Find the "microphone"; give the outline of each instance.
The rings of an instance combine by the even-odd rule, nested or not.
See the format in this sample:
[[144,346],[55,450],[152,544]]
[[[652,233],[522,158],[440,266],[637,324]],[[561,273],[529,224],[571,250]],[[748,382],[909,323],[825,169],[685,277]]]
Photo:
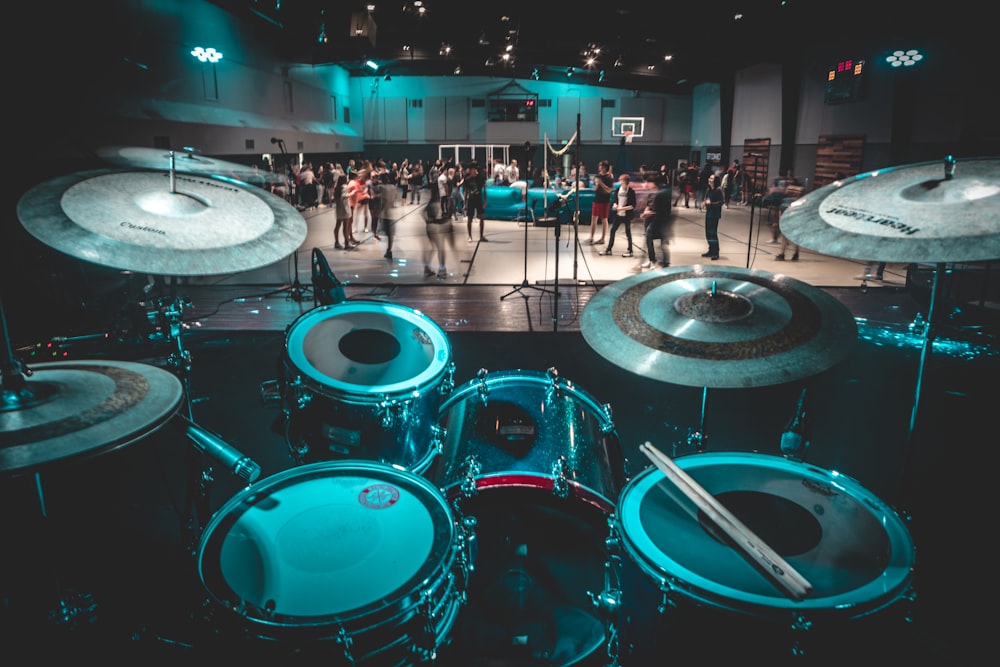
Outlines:
[[319,305],[331,305],[341,303],[346,300],[346,294],[342,284],[332,271],[325,256],[319,248],[314,248],[312,255],[312,280],[315,298]]
[[275,144],[280,142],[281,140],[277,138],[273,137],[270,139],[270,143]]
[[787,424],[780,440],[780,450],[787,455],[792,455],[804,450],[810,445],[808,434],[807,413],[805,405],[806,391],[804,387],[798,400],[795,412]]
[[187,418],[181,417],[186,426],[185,433],[198,450],[212,457],[228,469],[234,475],[244,480],[249,484],[255,482],[261,474],[261,469],[259,465],[224,441],[218,436],[195,424]]

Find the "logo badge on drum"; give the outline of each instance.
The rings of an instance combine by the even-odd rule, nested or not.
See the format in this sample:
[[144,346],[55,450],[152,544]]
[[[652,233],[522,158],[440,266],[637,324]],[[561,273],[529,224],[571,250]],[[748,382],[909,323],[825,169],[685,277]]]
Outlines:
[[358,499],[363,506],[373,509],[382,509],[390,507],[396,503],[401,495],[396,487],[386,484],[375,484],[367,487],[360,492]]

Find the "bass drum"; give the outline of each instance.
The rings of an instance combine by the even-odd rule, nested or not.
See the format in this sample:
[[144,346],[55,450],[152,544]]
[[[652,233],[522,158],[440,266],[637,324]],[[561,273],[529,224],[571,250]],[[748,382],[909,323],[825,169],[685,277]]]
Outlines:
[[441,435],[436,425],[441,402],[453,390],[451,346],[442,328],[418,311],[401,305],[370,302],[346,302],[316,308],[300,316],[287,330],[281,388],[286,440],[293,458],[297,464],[329,460],[352,459],[376,460],[392,464],[423,474],[440,450]]
[[320,462],[286,470],[243,490],[220,509],[203,532],[197,560],[201,582],[219,607],[230,615],[218,622],[225,647],[249,658],[267,650],[283,658],[307,656],[335,665],[410,665],[433,661],[438,648],[446,642],[463,598],[469,563],[470,521],[456,521],[442,494],[421,477],[376,462]]
[[441,408],[446,435],[443,451],[428,475],[463,514],[476,517],[478,547],[475,568],[469,582],[468,603],[459,615],[454,642],[442,655],[443,665],[468,667],[492,665],[571,665],[593,660],[602,664],[605,624],[595,616],[589,593],[600,591],[604,585],[604,543],[615,500],[625,481],[625,466],[609,409],[551,370],[547,372],[518,371],[480,372],[478,376],[456,390]]
[[777,661],[793,656],[819,657],[829,665],[834,656],[857,659],[857,647],[884,647],[895,652],[892,633],[904,631],[907,614],[876,614],[902,599],[912,599],[911,579],[916,557],[912,539],[902,518],[854,480],[836,472],[774,456],[749,453],[703,453],[676,458],[675,463],[720,502],[809,582],[813,590],[801,601],[791,599],[759,569],[655,467],[647,469],[631,480],[620,496],[615,524],[623,552],[619,577],[621,600],[611,653],[619,655],[622,665],[647,665],[659,655],[681,660],[715,661],[770,657]]

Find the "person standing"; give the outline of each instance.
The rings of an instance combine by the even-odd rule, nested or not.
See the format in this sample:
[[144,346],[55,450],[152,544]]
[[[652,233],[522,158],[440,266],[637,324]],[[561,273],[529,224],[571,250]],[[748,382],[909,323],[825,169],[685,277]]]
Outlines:
[[659,265],[665,268],[670,266],[669,244],[673,233],[672,226],[671,191],[668,186],[669,180],[667,176],[655,178],[654,183],[657,189],[654,194],[647,199],[647,205],[641,216],[645,224],[645,238],[647,254],[647,261],[640,265],[640,268],[652,268],[656,263],[656,241],[659,241],[661,255]]
[[[446,247],[450,241],[453,245],[453,224],[451,219],[443,217],[440,196],[436,188],[431,188],[430,193],[430,199],[424,210],[425,226],[428,242],[424,254],[424,277],[431,277],[446,278],[448,274],[446,259]],[[438,262],[438,267],[436,273],[433,267],[435,256]]]
[[708,244],[708,251],[701,256],[718,261],[720,248],[718,233],[718,227],[721,219],[724,196],[717,182],[717,177],[714,173],[708,176],[707,189],[703,203],[705,214],[705,233]]
[[477,162],[472,161],[466,171],[463,181],[464,205],[467,222],[468,241],[472,243],[472,225],[474,217],[478,217],[479,225],[479,242],[487,242],[484,232],[485,218],[485,209],[487,194],[485,175],[479,172]]
[[631,230],[631,224],[636,204],[636,194],[630,183],[630,176],[626,172],[619,177],[619,184],[612,193],[612,220],[607,248],[599,254],[609,256],[613,254],[613,246],[617,229],[624,223],[627,242],[627,249],[621,256],[626,257],[633,257],[633,242]]
[[[609,223],[608,219],[610,212],[611,194],[614,184],[613,178],[610,173],[610,163],[606,160],[602,160],[598,167],[598,173],[594,180],[594,197],[592,205],[592,216],[590,232],[590,236],[587,242],[588,245],[596,245],[603,244],[608,234]],[[599,220],[601,224],[601,237],[596,242],[594,238]],[[580,189],[584,187],[583,167],[581,164],[581,178]]]

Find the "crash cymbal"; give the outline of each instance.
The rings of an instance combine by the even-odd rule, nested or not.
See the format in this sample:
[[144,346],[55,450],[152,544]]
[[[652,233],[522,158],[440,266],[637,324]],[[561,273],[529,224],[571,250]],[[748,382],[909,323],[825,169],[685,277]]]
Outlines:
[[793,243],[827,255],[851,259],[914,263],[967,262],[1000,259],[1000,158],[971,158],[920,163],[871,171],[829,184],[793,201],[780,219],[781,230]]
[[65,254],[108,267],[142,273],[175,276],[214,275],[247,271],[275,262],[295,252],[306,236],[306,221],[293,205],[261,188],[238,181],[216,177],[158,172],[107,169],[80,172],[53,179],[31,188],[18,202],[17,213],[25,229],[39,240]]
[[581,330],[588,345],[611,362],[638,375],[680,385],[721,388],[758,387],[788,382],[821,372],[844,358],[858,337],[855,320],[843,304],[821,290],[787,276],[734,267],[706,267],[698,265],[677,267],[634,275],[602,288],[588,303],[581,316]]
[[3,445],[0,449],[0,474],[16,474],[31,471],[51,463],[73,461],[91,457],[123,447],[149,434],[164,424],[180,407],[182,396],[182,387],[179,379],[167,371],[139,363],[115,361],[63,361],[42,363],[30,366],[31,372],[19,390],[4,389],[0,410],[0,433]]
[[253,184],[279,183],[288,181],[282,175],[250,166],[218,159],[202,155],[190,148],[176,151],[143,147],[111,146],[98,149],[96,155],[115,165],[140,169],[168,170],[172,168],[179,172],[211,176],[215,175],[231,177]]

